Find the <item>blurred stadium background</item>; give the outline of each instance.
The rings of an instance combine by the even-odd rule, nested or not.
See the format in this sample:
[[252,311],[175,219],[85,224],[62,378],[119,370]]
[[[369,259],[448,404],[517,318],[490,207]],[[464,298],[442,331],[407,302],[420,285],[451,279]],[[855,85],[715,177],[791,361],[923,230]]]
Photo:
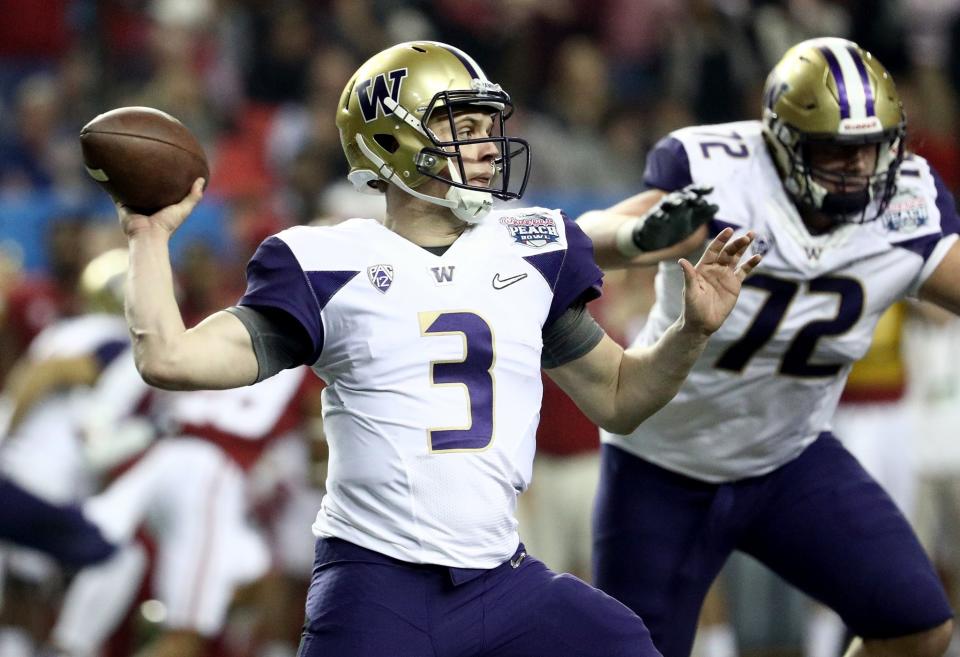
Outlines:
[[[365,57],[395,42],[424,38],[442,40],[466,50],[512,95],[518,108],[510,130],[530,140],[534,169],[527,197],[530,203],[563,208],[572,216],[639,191],[646,151],[669,130],[685,125],[759,117],[759,93],[767,71],[791,44],[814,35],[848,36],[878,56],[893,74],[907,107],[910,147],[932,161],[952,190],[960,189],[960,140],[957,129],[957,95],[960,90],[960,0],[298,0],[0,0],[0,303],[0,378],[46,324],[77,312],[76,274],[91,257],[122,242],[110,202],[83,170],[77,138],[80,128],[98,113],[123,105],[149,105],[176,115],[202,140],[213,171],[207,196],[173,244],[185,314],[195,322],[210,309],[232,304],[244,287],[243,266],[261,239],[287,226],[381,213],[378,200],[356,195],[348,185],[333,114],[343,83]],[[733,622],[743,655],[802,655],[806,602],[764,574],[752,561],[736,559],[728,571],[725,610]],[[612,279],[614,303],[607,302],[609,327],[624,336],[636,330],[643,308],[649,275],[640,274],[626,280]]]

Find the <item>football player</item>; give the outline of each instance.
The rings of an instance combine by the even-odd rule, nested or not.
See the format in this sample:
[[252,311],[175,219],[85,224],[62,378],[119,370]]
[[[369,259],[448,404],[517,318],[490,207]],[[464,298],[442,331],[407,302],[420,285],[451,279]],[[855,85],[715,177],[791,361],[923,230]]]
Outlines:
[[225,388],[250,385],[286,368],[308,363],[324,381],[323,416],[329,447],[327,490],[313,529],[318,538],[301,655],[657,655],[641,620],[620,603],[570,576],[557,576],[523,550],[514,517],[517,496],[529,483],[541,394],[540,370],[543,365],[594,421],[613,430],[629,431],[673,396],[712,332],[720,326],[759,255],[741,260],[752,239],[723,231],[695,265],[682,260],[686,284],[683,313],[657,344],[624,352],[591,319],[584,304],[598,295],[601,277],[585,235],[558,211],[539,208],[492,210],[493,198],[520,198],[529,169],[527,144],[502,130],[513,108],[509,96],[464,52],[443,44],[425,41],[400,44],[371,57],[347,83],[338,106],[337,123],[353,182],[360,190],[386,194],[387,220],[352,219],[331,227],[294,227],[264,241],[248,265],[248,289],[237,306],[218,312],[186,332],[172,292],[168,238],[201,198],[202,180],[182,202],[148,217],[118,209],[131,249],[128,313],[139,369],[148,381],[167,388]]
[[[171,430],[103,491],[85,501],[82,511],[113,544],[135,546],[137,530],[143,527],[157,544],[156,567],[152,575],[152,589],[166,609],[162,632],[144,651],[153,657],[194,657],[204,654],[210,640],[223,630],[231,602],[239,589],[260,579],[270,566],[268,548],[261,531],[250,524],[248,472],[272,440],[286,434],[300,419],[295,410],[306,369],[289,369],[253,386],[229,390],[168,393],[158,404]],[[116,583],[101,573],[85,572],[71,588],[71,597],[53,634],[53,643],[62,653],[77,657],[93,654],[112,628],[106,624],[92,629],[84,613],[91,600],[111,600],[119,595]],[[123,396],[115,387],[127,378],[125,370],[110,382],[115,386],[100,391],[106,398]],[[121,594],[132,596],[139,581],[135,581]],[[127,388],[137,389],[136,383],[127,381]]]
[[[665,254],[645,254],[633,238],[638,226],[634,216],[663,195],[693,183],[714,188],[708,200],[719,207],[715,219],[697,230],[671,256],[728,228],[756,233],[752,249],[765,258],[746,285],[728,320],[712,337],[677,396],[634,432],[603,431],[602,475],[595,516],[594,559],[596,583],[639,613],[651,629],[654,642],[666,657],[688,656],[703,596],[733,549],[752,555],[792,584],[834,609],[859,636],[846,655],[942,656],[950,639],[953,616],[939,581],[911,529],[892,500],[831,434],[830,421],[852,363],[865,354],[879,317],[896,299],[914,295],[960,312],[958,218],[953,199],[927,161],[904,150],[906,120],[892,78],[872,54],[841,38],[804,41],[788,51],[766,80],[762,120],[683,128],[664,138],[649,155],[645,175],[647,191],[608,210],[582,217],[581,225],[594,240],[599,260],[612,264],[650,263]],[[654,344],[683,310],[681,269],[664,259],[657,277],[657,302],[637,346]]]
[[[78,295],[83,301],[85,314],[51,323],[33,339],[26,354],[17,362],[1,395],[11,401],[11,412],[0,451],[0,472],[9,480],[3,501],[21,533],[16,543],[28,547],[35,541],[48,546],[44,552],[63,562],[63,555],[54,551],[53,538],[58,531],[65,532],[61,540],[87,542],[80,538],[97,530],[87,530],[76,506],[93,491],[97,477],[87,461],[79,430],[92,386],[129,344],[127,327],[121,315],[127,255],[124,249],[111,249],[90,260],[78,280]],[[10,625],[23,625],[25,618],[45,618],[54,611],[39,591],[56,580],[60,569],[43,555],[17,548],[2,549],[9,557],[11,580],[27,585],[12,587],[6,609]],[[74,510],[43,514],[39,502],[31,503],[26,495],[9,492],[15,484],[54,508],[64,507]],[[125,549],[114,555],[121,573],[131,561]],[[40,515],[28,522],[35,512]]]

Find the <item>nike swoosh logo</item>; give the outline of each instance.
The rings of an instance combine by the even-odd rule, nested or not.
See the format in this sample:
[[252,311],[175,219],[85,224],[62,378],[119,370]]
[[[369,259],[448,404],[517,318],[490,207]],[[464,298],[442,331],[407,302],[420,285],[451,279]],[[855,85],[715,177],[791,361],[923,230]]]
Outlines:
[[525,279],[528,275],[527,273],[523,273],[505,278],[501,278],[499,273],[496,273],[492,280],[492,286],[496,289],[501,289]]

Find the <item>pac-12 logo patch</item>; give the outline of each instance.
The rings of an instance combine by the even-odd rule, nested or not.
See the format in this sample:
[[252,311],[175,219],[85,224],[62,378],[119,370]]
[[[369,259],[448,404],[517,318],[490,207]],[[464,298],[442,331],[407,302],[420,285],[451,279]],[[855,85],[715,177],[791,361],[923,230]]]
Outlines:
[[368,277],[372,285],[381,293],[386,293],[390,287],[394,278],[394,270],[392,265],[382,264],[369,266],[367,269]]
[[559,238],[559,230],[554,219],[548,216],[537,214],[501,217],[500,221],[507,229],[511,237],[519,244],[535,248],[539,248],[551,243],[557,242]]

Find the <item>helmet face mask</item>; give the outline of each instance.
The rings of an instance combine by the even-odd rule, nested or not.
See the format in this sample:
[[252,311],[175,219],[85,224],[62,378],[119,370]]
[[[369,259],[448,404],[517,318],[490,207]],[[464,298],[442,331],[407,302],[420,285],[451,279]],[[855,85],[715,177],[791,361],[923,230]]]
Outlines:
[[[889,74],[875,58],[852,42],[834,37],[804,41],[790,49],[768,77],[764,91],[763,129],[766,140],[782,178],[785,189],[800,209],[816,212],[829,217],[834,224],[869,222],[881,216],[896,190],[897,177],[904,154],[906,123],[901,102]],[[869,145],[876,145],[875,167],[866,175],[816,167],[811,162],[810,151],[822,145],[837,149]]]
[[[513,114],[513,105],[508,95],[496,86],[496,90],[483,94],[465,93],[461,91],[443,92],[436,94],[425,111],[423,122],[434,146],[423,148],[417,157],[416,166],[420,173],[458,188],[491,193],[495,197],[503,200],[520,199],[524,193],[529,175],[529,146],[524,139],[506,136],[504,123]],[[493,175],[489,186],[483,187],[469,184],[462,151],[463,146],[478,145],[492,143],[500,154],[492,162]],[[493,122],[491,134],[487,137],[462,139],[457,136],[456,118],[459,113],[477,111],[490,115]],[[436,120],[445,120],[449,126],[451,138],[443,141],[429,126]],[[511,180],[511,172],[515,158],[522,164],[522,178]],[[448,167],[443,167],[439,173],[434,172],[438,161],[448,161]],[[490,112],[492,104],[498,105],[503,108]]]
[[[422,41],[399,44],[380,53],[362,65],[347,84],[341,97],[337,119],[342,145],[350,167],[349,178],[357,189],[368,192],[382,189],[382,182],[396,185],[408,194],[451,209],[457,217],[469,222],[480,220],[492,206],[492,198],[513,199],[522,197],[529,174],[529,148],[525,140],[505,135],[504,125],[513,108],[509,95],[489,80],[469,56],[453,47],[434,42]],[[496,145],[499,155],[493,162],[494,174],[487,185],[470,185],[466,169],[464,148],[473,149],[488,142]],[[466,111],[485,113],[493,119],[494,133],[480,138],[459,139],[456,130],[456,116]],[[416,190],[430,179],[442,181],[449,187],[445,196],[436,196]],[[449,121],[451,132],[449,139],[442,139],[427,126],[438,119]]]

